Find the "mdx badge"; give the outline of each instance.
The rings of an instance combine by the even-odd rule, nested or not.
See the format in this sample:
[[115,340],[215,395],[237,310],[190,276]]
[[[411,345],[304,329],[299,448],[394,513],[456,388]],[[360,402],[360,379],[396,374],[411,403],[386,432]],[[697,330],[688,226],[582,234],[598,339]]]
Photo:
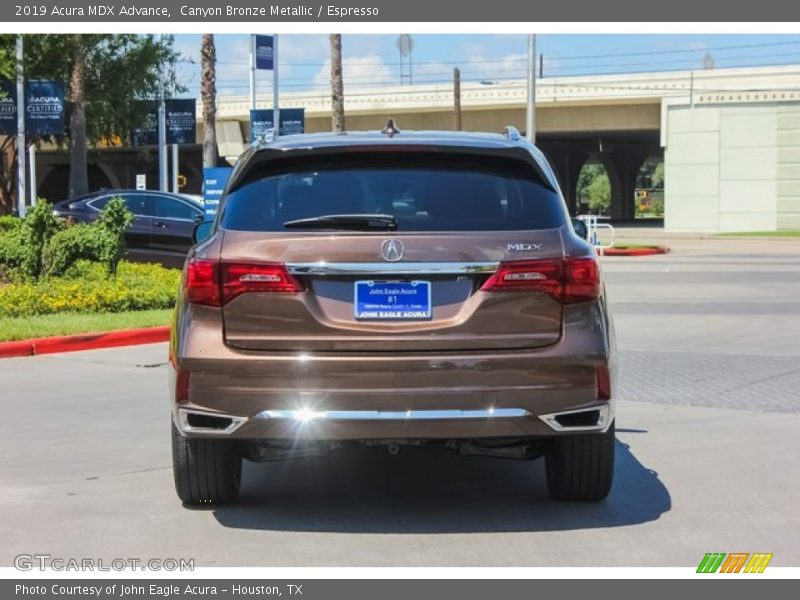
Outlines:
[[531,243],[508,243],[507,246],[507,251],[512,252],[529,252],[538,251],[542,249],[543,244]]
[[381,245],[381,255],[384,260],[388,262],[396,262],[402,260],[404,253],[404,244],[398,240],[384,240]]

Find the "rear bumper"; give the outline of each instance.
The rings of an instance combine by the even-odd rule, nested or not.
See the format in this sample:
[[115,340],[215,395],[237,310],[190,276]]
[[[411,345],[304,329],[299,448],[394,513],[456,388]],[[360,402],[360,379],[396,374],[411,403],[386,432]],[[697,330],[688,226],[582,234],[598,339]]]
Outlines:
[[[449,410],[367,411],[263,411],[249,418],[210,412],[192,407],[178,407],[175,412],[177,429],[185,435],[200,437],[222,437],[243,440],[324,440],[337,441],[354,440],[463,439],[544,437],[566,433],[606,431],[613,419],[613,405],[605,402],[563,412],[535,415],[524,409]],[[580,425],[561,424],[561,415],[585,415]],[[204,427],[197,427],[192,420],[194,416],[203,417]]]
[[[223,326],[195,328],[191,324],[214,322],[214,309],[192,306],[181,307],[171,346],[174,367],[190,373],[187,400],[175,403],[175,377],[172,373],[173,419],[184,435],[221,437],[244,440],[276,440],[443,439],[505,437],[544,437],[579,431],[604,431],[614,418],[613,401],[598,398],[597,369],[608,369],[613,385],[615,368],[613,334],[601,302],[566,307],[563,333],[558,343],[535,350],[509,352],[314,354],[247,352],[228,348],[219,337]],[[560,428],[548,415],[584,409],[597,411],[599,422],[593,427]],[[210,423],[214,420],[187,418],[188,414],[219,416],[220,430],[203,430],[188,423]],[[184,314],[191,311],[205,311],[203,315]]]

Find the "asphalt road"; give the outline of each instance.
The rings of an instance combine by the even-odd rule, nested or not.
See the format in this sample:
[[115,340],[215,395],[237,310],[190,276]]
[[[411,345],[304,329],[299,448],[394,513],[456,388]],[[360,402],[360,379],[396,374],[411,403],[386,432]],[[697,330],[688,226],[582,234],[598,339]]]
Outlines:
[[58,557],[194,558],[197,566],[695,566],[708,551],[774,552],[773,566],[800,566],[800,250],[800,241],[679,240],[669,256],[603,259],[621,350],[616,483],[608,500],[596,505],[559,504],[546,497],[542,464],[460,457],[441,451],[404,451],[394,457],[381,450],[343,452],[326,459],[245,466],[242,500],[235,506],[211,510],[183,509],[173,493],[168,437],[165,344],[0,361],[3,426],[0,441],[0,566],[9,566],[19,553],[47,553]]

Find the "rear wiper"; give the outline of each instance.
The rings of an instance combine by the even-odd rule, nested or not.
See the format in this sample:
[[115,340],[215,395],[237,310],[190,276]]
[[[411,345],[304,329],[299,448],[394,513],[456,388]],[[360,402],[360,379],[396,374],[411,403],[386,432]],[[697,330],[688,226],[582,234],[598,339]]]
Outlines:
[[397,227],[397,221],[395,215],[383,214],[333,214],[287,221],[282,224],[286,228],[309,229],[339,229],[395,231]]

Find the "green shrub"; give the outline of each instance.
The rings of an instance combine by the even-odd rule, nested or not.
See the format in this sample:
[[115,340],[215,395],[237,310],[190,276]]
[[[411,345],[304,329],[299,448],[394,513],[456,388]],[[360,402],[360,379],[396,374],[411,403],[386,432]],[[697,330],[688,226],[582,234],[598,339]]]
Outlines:
[[60,276],[79,260],[94,260],[105,264],[107,275],[116,276],[117,266],[126,249],[124,233],[134,217],[120,197],[113,197],[105,206],[98,220],[91,224],[80,224],[69,227],[55,234],[44,249],[43,261],[44,271],[49,276]]
[[0,286],[0,318],[48,314],[63,312],[99,313],[171,308],[175,302],[180,279],[180,270],[169,269],[153,264],[139,264],[119,261],[116,278],[108,278],[106,265],[84,261],[78,261],[68,268],[62,277],[44,278],[37,282],[31,280]]
[[25,247],[26,237],[22,227],[17,227],[0,233],[0,266],[4,268],[4,271],[15,271],[21,268],[25,259]]
[[12,271],[24,277],[37,278],[42,274],[42,258],[44,249],[52,236],[62,229],[65,225],[52,213],[52,205],[41,199],[37,204],[29,209],[25,219],[4,218],[4,222],[9,228],[0,231],[0,265],[6,273]]
[[22,219],[9,215],[2,215],[0,218],[0,234],[5,232],[16,229],[20,227],[22,223]]
[[35,206],[31,207],[25,217],[21,230],[23,234],[23,258],[21,268],[24,274],[37,279],[42,273],[44,250],[51,237],[65,226],[53,213],[52,205],[48,202],[40,199]]

